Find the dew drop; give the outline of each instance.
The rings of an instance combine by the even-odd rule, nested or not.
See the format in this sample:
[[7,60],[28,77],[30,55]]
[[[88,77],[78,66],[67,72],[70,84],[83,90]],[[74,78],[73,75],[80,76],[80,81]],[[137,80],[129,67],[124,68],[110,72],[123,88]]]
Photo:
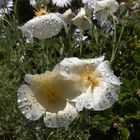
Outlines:
[[25,115],[27,113],[24,111],[21,112]]
[[32,105],[31,102],[30,104],[29,102],[28,105],[31,109]]
[[114,95],[114,98],[115,100],[119,98],[118,97],[115,93]]
[[31,119],[33,119],[37,116],[36,115],[32,113],[31,115]]
[[66,67],[66,72],[69,73],[70,73],[69,68],[70,67]]
[[43,115],[46,114],[45,110],[42,110],[41,112]]
[[109,74],[107,72],[105,76],[108,77],[109,77]]
[[30,108],[27,106],[24,108],[27,110]]
[[29,100],[26,98],[24,98],[24,101],[27,102]]
[[19,99],[17,101],[19,104],[23,102],[21,101],[23,100]]
[[105,69],[102,69],[102,72],[105,72]]
[[31,27],[34,28],[34,25],[32,23]]
[[106,97],[108,100],[110,96],[107,94]]
[[94,62],[91,62],[91,65],[94,65]]
[[102,109],[103,108],[103,104],[101,103],[99,103],[99,108]]
[[39,106],[41,104],[37,103],[35,103]]

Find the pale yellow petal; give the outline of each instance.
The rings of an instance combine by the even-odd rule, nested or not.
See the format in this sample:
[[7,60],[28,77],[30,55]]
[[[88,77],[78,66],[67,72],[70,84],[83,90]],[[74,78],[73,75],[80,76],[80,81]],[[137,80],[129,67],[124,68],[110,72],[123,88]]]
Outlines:
[[46,114],[44,118],[45,125],[48,127],[53,128],[64,127],[68,127],[68,126],[78,115],[78,113],[75,107],[69,103],[67,101],[66,108],[65,106],[64,110],[57,112],[59,113],[54,113],[46,112]]
[[25,78],[26,82],[30,84],[30,87],[33,93],[37,100],[47,111],[52,112],[57,112],[64,109],[66,105],[66,99],[73,99],[78,96],[82,93],[81,83],[79,82],[75,83],[75,82],[71,80],[65,79],[61,76],[57,70],[52,71],[54,72],[47,72],[43,74],[37,75],[29,75],[29,74],[25,76]]
[[92,27],[92,23],[90,18],[86,16],[85,9],[83,8],[81,8],[80,12],[76,15],[78,16],[75,16],[72,20],[74,25],[78,27],[79,29],[84,31],[85,30],[91,29]]

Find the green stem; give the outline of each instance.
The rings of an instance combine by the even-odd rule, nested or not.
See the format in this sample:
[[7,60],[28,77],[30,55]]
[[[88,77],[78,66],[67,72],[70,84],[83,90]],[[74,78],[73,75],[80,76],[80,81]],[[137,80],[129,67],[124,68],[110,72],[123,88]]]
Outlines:
[[41,71],[44,72],[45,66],[45,40],[42,40],[41,42],[42,54],[42,67]]
[[113,19],[114,31],[113,43],[112,54],[110,61],[110,63],[112,63],[115,57],[117,49],[116,42],[116,24],[113,16]]
[[[115,36],[114,42],[115,41],[114,43],[113,41],[113,46],[112,55],[110,61],[110,63],[112,63],[116,55],[117,51],[119,47],[120,41],[122,37],[122,36],[126,23],[122,25],[125,25],[123,26],[122,26],[121,30],[118,41],[116,39],[116,34]],[[116,24],[114,24],[115,26],[114,27],[116,32]],[[116,33],[117,32],[114,33],[115,35]],[[113,20],[114,22],[114,19]]]
[[82,43],[82,36],[83,32],[84,31],[80,30],[80,53],[79,51],[80,55],[81,58],[82,55],[83,46]]

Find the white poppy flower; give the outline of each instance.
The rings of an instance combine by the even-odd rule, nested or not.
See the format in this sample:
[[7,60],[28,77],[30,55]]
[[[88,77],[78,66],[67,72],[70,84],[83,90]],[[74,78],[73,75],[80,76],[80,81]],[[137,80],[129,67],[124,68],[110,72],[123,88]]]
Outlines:
[[73,14],[71,9],[66,10],[63,14],[63,16],[66,18],[64,19],[67,24],[70,24],[74,15],[75,14]]
[[65,21],[67,20],[65,16],[63,14],[57,13],[47,13],[47,14],[40,16],[35,17],[27,22],[27,23],[20,28],[24,37],[26,37],[29,43],[32,43],[34,37],[40,39],[45,39],[50,38],[57,35],[61,30],[64,26],[66,33],[68,32],[67,23]]
[[78,27],[79,29],[85,31],[83,30],[87,30],[91,28],[92,28],[92,23],[89,17],[86,16],[85,10],[86,9],[82,8],[81,9],[77,15],[72,19],[74,25]]
[[57,6],[63,8],[64,7],[68,7],[68,5],[71,5],[72,0],[52,0],[52,3]]
[[31,75],[29,74],[25,75],[25,80],[26,84],[21,85],[17,92],[18,104],[19,109],[20,109],[25,116],[30,120],[37,120],[42,116],[44,116],[44,121],[47,127],[55,128],[58,127],[66,127],[77,117],[78,113],[76,108],[70,103],[67,101],[73,99],[81,94],[81,91],[80,84],[68,79],[65,79],[61,76],[56,67],[54,71],[50,72],[51,71],[47,71],[46,73],[38,75]]
[[10,12],[11,11],[12,11],[13,4],[13,0],[0,0],[0,16],[2,16],[4,14],[9,14]]
[[107,23],[108,18],[109,16],[114,17],[113,13],[114,13],[118,10],[119,6],[118,2],[115,0],[103,0],[101,1],[96,1],[95,4],[94,11],[96,19],[101,22],[101,24]]
[[66,58],[60,62],[60,74],[64,76],[68,79],[73,79],[71,80],[77,81],[77,80],[82,82],[84,91],[83,92],[80,96],[73,100],[75,103],[76,108],[80,111],[84,107],[88,109],[100,110],[104,110],[108,108],[118,99],[118,95],[120,87],[120,83],[121,85],[119,78],[116,77],[110,67],[108,61],[102,61],[104,60],[104,56],[101,57],[93,59],[82,59],[82,60],[75,57],[71,58]]
[[88,17],[91,17],[93,11],[95,7],[95,4],[96,0],[82,0],[82,2],[83,2],[85,6],[84,6],[86,14]]

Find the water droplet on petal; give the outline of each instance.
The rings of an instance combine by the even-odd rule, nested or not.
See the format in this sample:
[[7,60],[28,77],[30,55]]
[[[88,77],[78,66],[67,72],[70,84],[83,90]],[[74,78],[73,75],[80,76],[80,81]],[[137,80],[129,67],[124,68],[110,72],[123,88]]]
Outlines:
[[66,72],[69,73],[70,73],[69,68],[70,67],[66,67]]
[[105,72],[105,69],[102,69],[102,72]]
[[20,104],[22,101],[23,100],[19,99],[16,101]]
[[24,101],[27,102],[29,100],[26,98],[24,98]]
[[26,112],[24,111],[21,112],[24,114],[26,114]]
[[105,76],[108,77],[109,77],[109,74],[107,72]]
[[31,119],[33,119],[37,116],[34,114],[33,114],[31,115]]
[[45,114],[45,110],[42,110],[41,113],[44,114]]
[[91,62],[91,65],[94,65],[94,62]]
[[30,103],[27,105],[30,107],[33,105]]
[[27,106],[24,108],[27,110],[30,108]]

